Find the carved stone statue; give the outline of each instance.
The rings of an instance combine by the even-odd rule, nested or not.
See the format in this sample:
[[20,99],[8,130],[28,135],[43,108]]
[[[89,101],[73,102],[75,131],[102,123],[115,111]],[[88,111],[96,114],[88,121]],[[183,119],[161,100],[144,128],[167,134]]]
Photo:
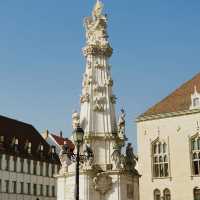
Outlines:
[[136,170],[135,169],[136,163],[138,159],[134,154],[132,144],[130,143],[129,142],[126,148],[126,165],[125,163],[127,170],[132,171]]
[[125,118],[126,114],[124,109],[121,109],[121,114],[118,121],[118,129],[119,137],[121,138],[125,138]]
[[61,163],[61,168],[59,173],[62,174],[66,173],[68,170],[68,166],[72,163],[71,160],[71,153],[70,149],[67,144],[64,144],[62,147],[62,149],[59,154],[59,158]]
[[90,145],[91,144],[85,144],[84,147],[83,153],[85,157],[85,161],[86,167],[91,167],[92,163],[94,159],[94,156],[93,151]]
[[72,125],[73,129],[76,129],[77,127],[80,123],[80,116],[78,112],[76,110],[72,115]]
[[99,0],[97,0],[97,1],[94,7],[92,14],[93,17],[97,18],[101,16],[102,14],[103,9],[104,7],[103,3]]
[[118,169],[118,170],[122,168],[121,163],[121,155],[122,157],[121,153],[121,149],[117,148],[113,151],[113,152],[111,156],[111,157],[114,162],[114,169]]
[[97,45],[104,46],[108,44],[107,37],[107,33],[106,29],[107,25],[107,20],[106,16],[102,14],[103,10],[103,3],[99,0],[97,0],[97,2],[94,8],[92,13],[92,17],[89,17],[85,18],[84,23],[86,30],[86,39],[88,44],[93,45]]

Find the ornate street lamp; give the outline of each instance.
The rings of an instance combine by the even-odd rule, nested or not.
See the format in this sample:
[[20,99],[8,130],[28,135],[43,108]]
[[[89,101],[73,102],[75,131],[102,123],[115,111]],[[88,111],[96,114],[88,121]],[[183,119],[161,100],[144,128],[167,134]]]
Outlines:
[[78,125],[73,132],[73,139],[77,148],[76,164],[76,198],[74,199],[79,200],[79,171],[80,155],[80,146],[83,142],[84,131],[83,130],[80,126],[81,125]]

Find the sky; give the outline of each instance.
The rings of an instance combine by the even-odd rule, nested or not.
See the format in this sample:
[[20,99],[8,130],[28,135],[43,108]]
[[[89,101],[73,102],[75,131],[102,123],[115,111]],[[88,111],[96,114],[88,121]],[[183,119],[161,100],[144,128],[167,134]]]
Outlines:
[[[0,0],[0,114],[32,124],[40,133],[47,129],[52,132],[59,132],[61,129],[66,137],[70,137],[72,131],[71,124],[71,116],[73,111],[79,108],[79,99],[81,92],[82,75],[85,68],[85,62],[81,50],[85,43],[83,23],[83,17],[90,16],[95,0],[16,0]],[[109,21],[109,33],[110,41],[114,51],[111,61],[113,78],[115,82],[114,91],[118,98],[117,105],[117,115],[122,107],[126,109],[127,117],[127,135],[136,148],[137,136],[135,119],[140,114],[169,94],[176,88],[200,71],[200,25],[200,0],[122,0],[104,0],[105,6],[105,11],[108,15]]]

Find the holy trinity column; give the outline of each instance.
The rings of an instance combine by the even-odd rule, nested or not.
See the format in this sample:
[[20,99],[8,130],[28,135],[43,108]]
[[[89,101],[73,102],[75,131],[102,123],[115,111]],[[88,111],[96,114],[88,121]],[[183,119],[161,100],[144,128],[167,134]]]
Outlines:
[[[116,120],[115,106],[116,102],[116,97],[112,92],[113,82],[111,72],[111,67],[109,60],[112,55],[113,51],[108,39],[107,28],[108,17],[103,12],[103,3],[99,0],[97,1],[92,12],[92,16],[85,18],[84,23],[86,31],[86,44],[83,49],[83,53],[86,61],[86,65],[82,83],[82,93],[80,99],[80,114],[77,112],[73,113],[72,120],[74,129],[79,125],[84,131],[84,140],[81,149],[82,159],[80,169],[80,200],[138,200],[138,186],[139,174],[135,168],[137,159],[133,152],[133,148],[129,142],[127,146],[125,155],[120,151],[124,146],[127,139],[125,135],[125,111],[122,109],[118,120]],[[67,153],[67,149],[63,149],[60,156],[62,165],[58,179],[58,200],[70,200],[74,199],[75,179],[75,165],[71,156]]]

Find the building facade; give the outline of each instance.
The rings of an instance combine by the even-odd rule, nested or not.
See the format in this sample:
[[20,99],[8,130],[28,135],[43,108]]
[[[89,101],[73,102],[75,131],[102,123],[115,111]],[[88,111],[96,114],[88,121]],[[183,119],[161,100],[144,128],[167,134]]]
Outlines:
[[68,139],[63,137],[63,133],[61,131],[59,135],[57,134],[50,133],[47,129],[43,134],[42,132],[42,136],[45,140],[50,146],[55,146],[56,150],[56,152],[59,156],[61,149],[62,151],[63,145],[68,145],[72,152],[73,152],[75,147],[71,140]]
[[177,89],[171,94],[144,113],[137,118],[138,147],[139,159],[139,171],[142,176],[140,182],[140,199],[143,200],[200,200],[200,118],[200,74],[197,75]]
[[56,183],[56,179],[54,178],[54,174],[57,174],[60,166],[60,163],[57,155],[55,152],[55,146],[49,146],[42,137],[36,130],[33,126],[25,123],[1,116],[0,117],[0,199],[3,200],[56,200],[57,190]]
[[[133,152],[133,149],[130,143],[126,146],[126,154],[124,155],[121,150],[126,145],[125,126],[125,112],[122,108],[118,123],[117,123],[115,110],[116,98],[112,90],[113,82],[111,74],[111,66],[109,60],[113,51],[108,40],[107,27],[107,16],[103,12],[103,3],[99,0],[97,0],[91,16],[85,18],[84,23],[86,31],[86,44],[83,51],[86,61],[86,66],[82,84],[82,92],[80,100],[80,118],[78,112],[75,112],[72,117],[73,124],[72,125],[75,129],[79,124],[84,130],[84,138],[81,147],[82,160],[80,168],[80,200],[139,200],[139,174],[135,168],[136,164],[136,158]],[[69,162],[70,158],[69,155],[63,153],[62,157],[62,169],[58,177],[58,200],[72,200],[75,196],[75,164]]]

